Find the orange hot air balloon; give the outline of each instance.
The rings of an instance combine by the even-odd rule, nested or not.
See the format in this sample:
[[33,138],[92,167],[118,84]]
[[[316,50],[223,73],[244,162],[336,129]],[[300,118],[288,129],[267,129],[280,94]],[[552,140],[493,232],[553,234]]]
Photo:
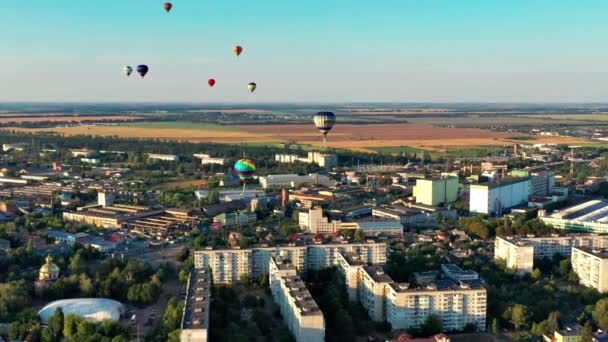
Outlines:
[[214,86],[216,82],[215,79],[209,79],[208,81],[208,85],[211,87],[213,87]]
[[233,51],[237,57],[242,53],[243,49],[242,47],[237,45],[233,49]]
[[168,2],[165,2],[163,5],[163,6],[166,11],[166,12],[170,12],[173,6],[172,3]]

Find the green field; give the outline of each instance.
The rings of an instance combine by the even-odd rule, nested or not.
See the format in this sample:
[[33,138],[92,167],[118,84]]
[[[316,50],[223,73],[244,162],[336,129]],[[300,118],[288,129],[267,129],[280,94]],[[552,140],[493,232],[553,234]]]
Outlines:
[[137,127],[145,128],[168,129],[187,129],[198,130],[196,129],[205,130],[228,131],[238,132],[236,131],[241,131],[233,126],[220,125],[204,123],[189,122],[179,121],[155,121],[153,122],[132,122],[121,124],[122,126]]

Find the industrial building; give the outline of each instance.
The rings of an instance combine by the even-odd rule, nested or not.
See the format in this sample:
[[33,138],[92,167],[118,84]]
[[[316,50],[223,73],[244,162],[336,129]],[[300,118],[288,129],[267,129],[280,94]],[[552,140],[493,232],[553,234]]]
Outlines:
[[400,222],[394,221],[359,221],[357,222],[340,222],[339,229],[343,229],[362,230],[364,237],[375,237],[381,235],[396,238],[403,237],[403,226]]
[[314,174],[305,175],[289,174],[279,174],[275,175],[271,175],[260,177],[259,178],[260,185],[265,189],[276,187],[295,187],[298,185],[319,185],[327,187],[331,187],[336,186],[337,182],[324,175]]
[[175,155],[167,154],[148,154],[148,159],[166,161],[179,161],[179,156]]
[[208,337],[210,306],[210,278],[208,270],[200,270],[194,269],[191,273],[187,284],[186,297],[181,324],[180,342],[208,342]]
[[583,247],[573,247],[571,258],[572,270],[578,275],[580,285],[591,287],[602,293],[608,292],[608,253],[606,250],[594,249]]
[[285,322],[297,342],[323,342],[325,339],[325,323],[323,314],[307,289],[304,283],[297,274],[296,269],[288,260],[276,259],[272,257],[269,263],[269,284],[273,299],[279,308]]
[[213,165],[211,164],[220,165],[224,165],[225,161],[225,158],[213,157],[212,158],[210,154],[201,153],[197,153],[193,155],[196,158],[201,159],[201,165]]
[[235,212],[222,213],[214,217],[213,220],[214,222],[219,224],[223,227],[226,227],[242,225],[246,225],[254,223],[257,221],[257,216],[255,212],[247,211],[233,211]]
[[470,187],[470,199],[469,210],[473,213],[480,213],[499,216],[503,214],[506,210],[519,205],[526,204],[530,196],[531,184],[530,177],[518,178],[509,177],[500,179],[496,181],[479,184],[472,184]]
[[459,183],[457,177],[446,177],[442,178],[422,179],[417,179],[415,187],[413,189],[413,195],[416,199],[416,203],[420,203],[431,206],[447,205],[449,203],[455,202],[458,197]]
[[338,157],[334,154],[329,154],[313,151],[315,152],[308,152],[307,157],[300,157],[299,155],[289,154],[275,154],[275,161],[283,163],[291,163],[298,162],[311,164],[314,163],[318,164],[320,167],[331,168],[338,166]]
[[545,223],[552,226],[557,229],[561,229],[568,232],[606,233],[608,233],[608,203],[600,200],[593,200],[561,210],[557,211],[547,217],[543,212],[539,212],[539,218]]

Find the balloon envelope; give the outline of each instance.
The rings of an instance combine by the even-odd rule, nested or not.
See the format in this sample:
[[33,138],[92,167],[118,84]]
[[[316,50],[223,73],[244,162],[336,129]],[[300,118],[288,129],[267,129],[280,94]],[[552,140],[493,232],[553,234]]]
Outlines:
[[148,73],[149,69],[147,65],[140,65],[138,66],[137,67],[137,71],[142,78],[144,78],[147,73]]
[[132,67],[130,66],[126,66],[123,68],[123,72],[128,76],[130,76],[133,71]]
[[255,91],[257,87],[256,83],[252,82],[248,84],[248,88],[250,92],[254,92]]
[[170,10],[171,10],[173,6],[172,3],[168,2],[165,2],[163,5],[163,6],[166,11],[166,12],[170,12]]
[[242,53],[243,49],[242,47],[237,45],[233,48],[233,52],[234,52],[236,56],[238,56]]
[[313,120],[315,125],[319,131],[325,135],[327,135],[332,128],[335,122],[336,118],[334,113],[330,112],[320,112],[316,114],[315,113]]
[[252,178],[256,170],[256,166],[254,161],[250,159],[241,159],[237,161],[236,161],[234,165],[234,170],[236,175],[238,175],[240,179],[246,182],[248,180]]
[[209,79],[208,81],[208,85],[211,87],[213,87],[215,84],[217,82],[213,79]]

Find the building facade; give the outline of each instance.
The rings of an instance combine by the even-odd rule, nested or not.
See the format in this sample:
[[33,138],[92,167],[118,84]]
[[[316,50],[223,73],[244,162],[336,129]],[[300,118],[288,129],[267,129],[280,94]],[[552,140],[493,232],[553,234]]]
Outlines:
[[325,323],[323,314],[298,275],[295,268],[289,263],[279,259],[271,258],[269,266],[269,283],[272,295],[274,301],[279,307],[285,323],[293,335],[297,342],[323,342],[325,339]]
[[519,274],[530,273],[533,271],[534,259],[534,247],[525,241],[517,240],[511,240],[500,237],[496,237],[494,249],[494,260],[502,260],[506,262],[506,266],[516,270]]
[[509,178],[493,182],[482,184],[472,184],[470,187],[470,204],[469,202],[470,211],[474,213],[480,213],[492,215],[501,215],[507,210],[515,206],[527,203],[530,194],[531,184],[530,178]]
[[312,174],[307,175],[287,174],[278,174],[276,175],[270,175],[259,178],[260,185],[265,189],[276,187],[294,187],[299,184],[308,185],[306,186],[315,185],[320,185],[328,187],[336,186],[337,182],[324,175]]
[[604,250],[600,250],[583,247],[573,247],[571,258],[572,270],[579,276],[579,283],[584,286],[591,287],[602,293],[608,292],[608,252]]
[[454,202],[457,200],[459,185],[458,178],[454,177],[446,177],[448,178],[417,179],[413,194],[416,199],[416,203],[421,203],[426,205],[435,206],[442,204],[446,204]]
[[208,337],[210,306],[210,278],[208,270],[200,270],[194,269],[191,273],[188,281],[185,304],[181,324],[180,342],[208,342]]

